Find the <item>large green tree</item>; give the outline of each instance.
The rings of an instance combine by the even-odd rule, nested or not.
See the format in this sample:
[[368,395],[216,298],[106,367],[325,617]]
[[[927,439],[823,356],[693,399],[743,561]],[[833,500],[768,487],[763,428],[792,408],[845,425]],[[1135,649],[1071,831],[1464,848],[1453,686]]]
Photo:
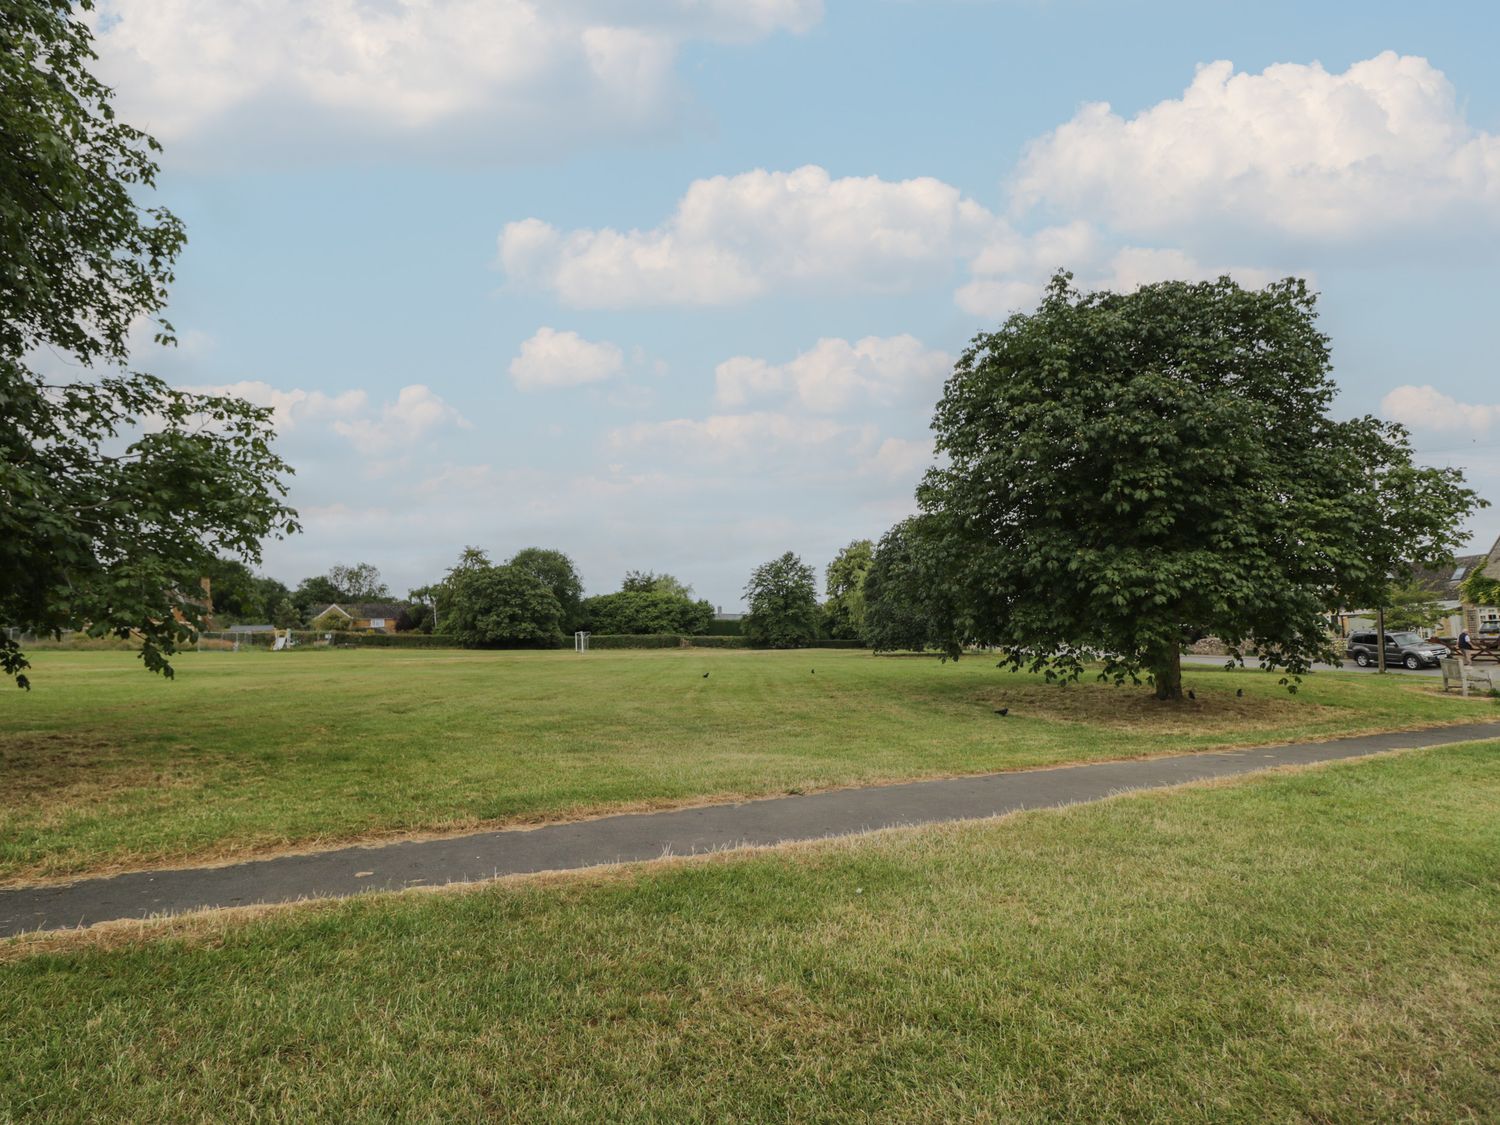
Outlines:
[[583,586],[575,565],[569,556],[560,550],[530,547],[517,552],[506,564],[526,571],[542,581],[554,594],[562,611],[561,628],[570,634],[579,628]]
[[874,545],[869,539],[859,539],[851,542],[839,552],[825,570],[826,599],[823,608],[825,625],[830,637],[837,639],[859,639],[863,633],[865,610],[865,581],[873,559]]
[[953,618],[947,584],[934,550],[942,545],[925,532],[923,517],[914,517],[897,524],[883,536],[875,550],[863,584],[864,604],[861,638],[876,651],[944,649],[954,637]]
[[[160,316],[185,231],[166,208],[141,205],[156,179],[155,141],[114,117],[109,90],[88,71],[95,57],[84,18],[92,0],[6,0],[0,8],[0,624],[45,634],[83,627],[96,634],[140,635],[146,667],[171,675],[168,658],[203,620],[197,580],[219,553],[257,560],[262,539],[296,529],[295,514],[282,503],[289,467],[271,452],[270,412],[233,398],[185,393],[127,368],[131,336],[143,325],[169,343],[172,329]],[[0,638],[0,670],[27,686],[25,657],[14,642]],[[48,375],[51,355],[77,374]]]
[[1334,420],[1328,340],[1315,327],[1315,297],[1296,279],[1249,292],[1231,281],[1150,284],[1133,293],[1081,293],[1060,273],[1033,314],[1013,316],[998,332],[978,335],[956,365],[934,417],[937,447],[948,463],[930,471],[918,495],[938,534],[943,580],[956,601],[958,636],[999,646],[1011,665],[1075,678],[1094,657],[1116,683],[1147,673],[1161,698],[1181,697],[1180,653],[1187,638],[1205,631],[1258,652],[1263,663],[1299,676],[1314,659],[1333,659],[1326,617],[1343,606],[1375,604],[1402,567],[1441,564],[1459,544],[1462,520],[1480,502],[1455,469],[1416,468],[1405,430],[1372,417]]
[[390,592],[377,567],[373,564],[361,562],[352,564],[336,564],[328,570],[327,578],[330,584],[339,591],[339,597],[356,602],[381,600],[390,598]]
[[560,625],[562,610],[549,587],[529,572],[515,566],[481,566],[467,568],[452,580],[447,599],[447,616],[443,626],[444,633],[455,636],[469,647],[558,647],[563,641]]
[[743,622],[743,631],[753,645],[777,648],[800,647],[817,638],[818,622],[815,571],[792,552],[788,552],[755,568],[743,592],[750,610]]

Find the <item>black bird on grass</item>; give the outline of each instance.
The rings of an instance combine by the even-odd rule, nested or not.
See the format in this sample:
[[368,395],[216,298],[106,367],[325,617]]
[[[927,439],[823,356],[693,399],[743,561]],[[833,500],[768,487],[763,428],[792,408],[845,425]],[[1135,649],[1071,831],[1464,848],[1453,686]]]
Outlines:
[[703,673],[702,678],[709,678],[710,672],[707,672]]
[[1008,707],[1003,707],[994,711],[995,714],[1003,717],[1008,715]]
[[1194,690],[1190,689],[1186,692],[1190,700],[1196,700],[1196,695]]
[[815,669],[812,669],[810,673],[811,674],[815,674]]
[[1244,692],[1242,688],[1236,690],[1236,698],[1243,698]]

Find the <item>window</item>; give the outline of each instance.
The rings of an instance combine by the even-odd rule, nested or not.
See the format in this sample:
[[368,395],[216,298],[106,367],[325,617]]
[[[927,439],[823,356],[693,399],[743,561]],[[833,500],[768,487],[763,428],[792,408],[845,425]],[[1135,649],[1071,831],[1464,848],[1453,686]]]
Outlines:
[[375,629],[381,629],[385,628],[386,622],[386,618],[370,618],[370,628]]

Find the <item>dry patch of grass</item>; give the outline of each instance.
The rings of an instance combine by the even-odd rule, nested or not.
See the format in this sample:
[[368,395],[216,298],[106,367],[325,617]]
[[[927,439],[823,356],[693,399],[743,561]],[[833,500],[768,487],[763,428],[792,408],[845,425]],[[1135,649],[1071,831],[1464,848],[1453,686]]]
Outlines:
[[[1145,735],[1228,735],[1240,738],[1246,732],[1279,730],[1293,723],[1335,722],[1342,713],[1336,707],[1300,700],[1286,693],[1237,695],[1231,688],[1195,689],[1196,699],[1164,702],[1137,688],[1088,683],[1059,686],[1020,680],[1014,687],[996,686],[979,693],[978,700],[990,708],[1009,707],[1013,715],[1134,732]],[[1455,716],[1454,722],[1472,721],[1472,715]]]
[[117,741],[95,734],[64,731],[0,736],[0,808],[33,808],[39,805],[70,805],[95,803],[118,793],[133,790],[158,790],[182,787],[198,788],[202,783],[197,770],[184,764],[151,763],[124,753]]

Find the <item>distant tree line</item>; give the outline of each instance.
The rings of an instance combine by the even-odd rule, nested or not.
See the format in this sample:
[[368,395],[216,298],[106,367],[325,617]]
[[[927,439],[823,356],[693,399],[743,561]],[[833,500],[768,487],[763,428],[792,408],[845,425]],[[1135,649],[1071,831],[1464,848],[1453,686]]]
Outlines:
[[[715,627],[715,607],[706,599],[695,597],[692,586],[673,575],[645,570],[627,570],[617,591],[586,597],[575,563],[561,550],[529,546],[497,564],[483,548],[468,546],[439,581],[410,590],[406,598],[395,599],[377,567],[369,563],[338,564],[291,587],[231,559],[216,559],[207,570],[214,626],[221,628],[244,623],[271,624],[279,628],[347,629],[347,619],[335,611],[377,602],[389,608],[398,630],[445,634],[474,647],[557,647],[579,629],[601,634],[647,634],[706,635]],[[864,641],[872,635],[866,621],[866,580],[878,553],[872,541],[863,538],[846,546],[826,568],[827,598],[819,603],[815,570],[790,551],[755,568],[743,592],[749,611],[737,626],[753,645],[767,647],[797,647],[821,639]]]

